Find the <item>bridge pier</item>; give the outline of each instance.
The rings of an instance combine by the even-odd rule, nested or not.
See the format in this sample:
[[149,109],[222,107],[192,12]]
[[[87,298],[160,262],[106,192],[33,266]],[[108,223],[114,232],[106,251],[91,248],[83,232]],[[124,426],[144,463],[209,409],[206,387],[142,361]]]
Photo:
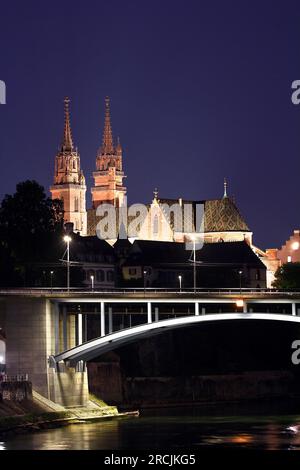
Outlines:
[[[67,313],[65,306],[60,313],[58,305],[45,298],[39,297],[22,298],[18,297],[9,297],[0,303],[0,313],[1,325],[6,335],[6,371],[8,375],[28,374],[34,390],[49,399],[65,406],[77,406],[84,405],[88,398],[87,372],[85,367],[77,368],[67,364],[54,369],[49,363],[49,357],[58,353],[76,346],[76,328],[75,315]],[[82,343],[82,327],[79,331],[79,339]]]

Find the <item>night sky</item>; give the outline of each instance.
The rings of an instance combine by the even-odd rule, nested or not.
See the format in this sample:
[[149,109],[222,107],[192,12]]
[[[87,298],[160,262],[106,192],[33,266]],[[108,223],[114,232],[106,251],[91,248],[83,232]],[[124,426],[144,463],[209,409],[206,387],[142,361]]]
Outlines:
[[119,134],[124,151],[123,158],[129,202],[148,202],[157,186],[161,197],[182,197],[190,199],[205,199],[222,197],[223,177],[227,177],[229,194],[235,196],[237,204],[254,234],[254,243],[263,248],[281,245],[299,225],[300,123],[300,107],[291,103],[291,82],[300,78],[300,15],[299,0],[274,1],[268,0],[177,1],[173,0],[129,1],[100,0],[83,2],[65,1],[22,1],[1,2],[0,52],[0,79],[7,83],[7,105],[0,105],[0,142],[1,180],[0,197],[14,191],[17,182],[27,179],[36,179],[48,189],[52,182],[55,156],[63,132],[63,99],[67,94],[71,99],[73,137],[81,155],[81,160],[90,193],[97,149],[101,143],[104,113],[104,96],[110,95],[114,137]]

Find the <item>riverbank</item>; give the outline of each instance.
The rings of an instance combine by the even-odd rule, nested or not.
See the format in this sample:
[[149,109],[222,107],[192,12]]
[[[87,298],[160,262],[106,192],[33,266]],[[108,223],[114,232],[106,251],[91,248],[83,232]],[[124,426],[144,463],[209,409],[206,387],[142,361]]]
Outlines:
[[139,411],[129,411],[119,412],[117,407],[108,405],[91,394],[90,399],[87,407],[66,409],[59,406],[59,410],[53,403],[53,407],[58,409],[51,409],[51,401],[44,399],[41,403],[41,399],[37,400],[24,400],[18,403],[10,401],[2,401],[0,404],[0,437],[4,437],[21,433],[39,431],[37,430],[56,428],[73,424],[80,424],[84,423],[116,419],[123,419],[129,417],[139,417]]

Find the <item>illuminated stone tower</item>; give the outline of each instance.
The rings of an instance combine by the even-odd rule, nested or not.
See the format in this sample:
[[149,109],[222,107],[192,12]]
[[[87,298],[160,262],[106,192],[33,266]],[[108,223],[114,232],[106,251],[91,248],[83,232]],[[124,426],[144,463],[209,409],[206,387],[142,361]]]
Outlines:
[[64,101],[65,109],[65,117],[63,141],[60,150],[55,159],[55,168],[54,183],[50,188],[52,199],[59,199],[63,201],[64,207],[64,218],[65,222],[72,222],[74,225],[74,231],[78,232],[82,235],[86,235],[87,229],[86,200],[86,186],[84,176],[80,166],[80,156],[76,147],[74,147],[70,123],[70,117],[69,106],[70,100],[66,97]]
[[110,203],[117,207],[121,206],[124,200],[126,193],[126,188],[123,184],[124,173],[122,169],[122,148],[119,139],[116,146],[114,145],[111,125],[110,112],[110,102],[108,96],[105,99],[105,120],[102,144],[98,152],[96,159],[96,170],[93,174],[94,180],[94,186],[91,190],[92,195],[93,207],[95,209],[102,203]]

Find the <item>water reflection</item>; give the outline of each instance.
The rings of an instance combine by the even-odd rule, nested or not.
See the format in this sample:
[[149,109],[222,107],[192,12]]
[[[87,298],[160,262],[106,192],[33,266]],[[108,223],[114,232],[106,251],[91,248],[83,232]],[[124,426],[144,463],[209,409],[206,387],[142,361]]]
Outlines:
[[227,414],[215,408],[200,409],[152,410],[142,414],[140,418],[132,418],[124,420],[115,420],[86,424],[72,425],[57,429],[45,430],[29,434],[19,435],[0,442],[0,449],[19,449],[60,450],[133,449],[177,448],[181,447],[263,449],[269,450],[286,449],[300,449],[300,415],[291,414],[271,415],[245,413],[238,415]]

